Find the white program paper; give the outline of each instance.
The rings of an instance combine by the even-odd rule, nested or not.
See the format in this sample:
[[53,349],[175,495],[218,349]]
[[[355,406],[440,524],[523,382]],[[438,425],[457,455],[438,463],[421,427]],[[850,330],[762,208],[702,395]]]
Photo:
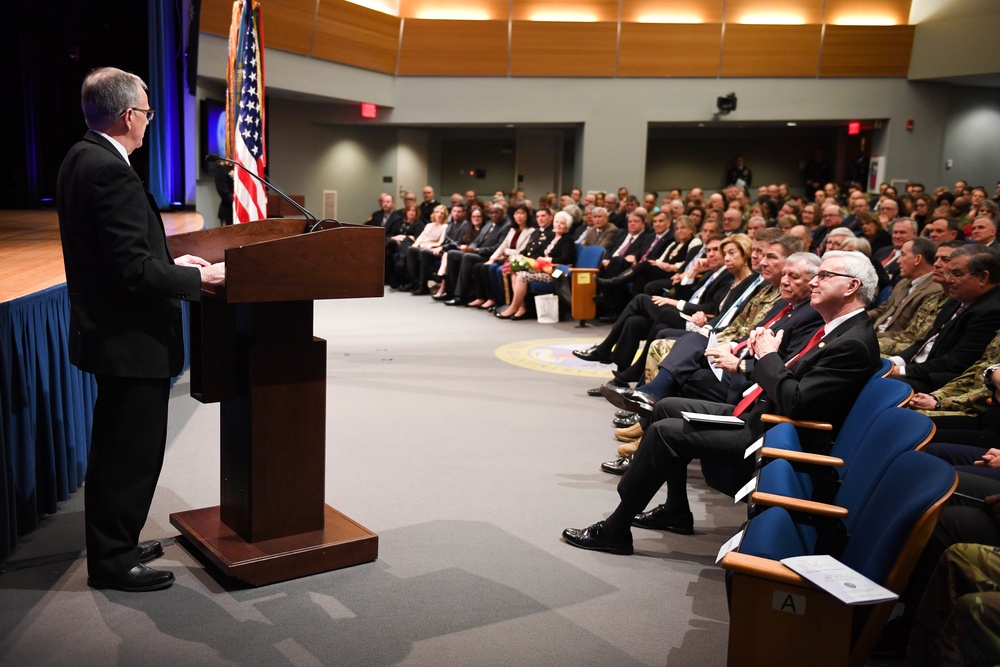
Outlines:
[[[706,349],[711,349],[716,348],[719,346],[716,335],[714,330],[709,334]],[[710,367],[715,376],[718,381],[722,380],[723,369],[715,365],[710,363]]]
[[812,555],[786,558],[779,561],[820,588],[826,591],[848,605],[869,604],[897,599],[898,595],[874,582],[828,555]]
[[716,415],[683,411],[680,413],[686,421],[694,423],[706,423],[718,425],[723,425],[738,428],[745,426],[745,422],[741,419],[737,417],[728,415]]
[[724,543],[718,552],[716,562],[717,563],[728,553],[732,551],[738,547],[744,534],[744,530],[740,530],[740,531]]

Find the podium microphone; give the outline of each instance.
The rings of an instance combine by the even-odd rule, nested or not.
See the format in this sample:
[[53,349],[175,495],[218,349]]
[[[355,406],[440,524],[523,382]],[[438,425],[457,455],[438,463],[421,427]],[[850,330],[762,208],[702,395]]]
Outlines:
[[215,163],[230,164],[243,170],[253,178],[265,186],[302,213],[306,218],[307,225],[304,233],[309,233],[317,229],[321,225],[326,222],[333,222],[338,226],[342,226],[341,222],[331,219],[318,220],[315,215],[299,204],[270,182],[256,174],[237,161],[216,154],[210,153],[205,158],[208,163]]

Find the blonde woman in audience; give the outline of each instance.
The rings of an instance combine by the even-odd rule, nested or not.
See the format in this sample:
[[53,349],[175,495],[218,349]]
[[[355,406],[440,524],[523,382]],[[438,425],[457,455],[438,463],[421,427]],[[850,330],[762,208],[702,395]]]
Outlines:
[[422,286],[418,284],[419,272],[420,250],[425,249],[431,250],[443,245],[447,223],[448,212],[444,205],[437,205],[431,213],[431,222],[426,225],[411,247],[407,249],[407,277],[410,283],[400,291],[423,293],[428,293],[426,285]]

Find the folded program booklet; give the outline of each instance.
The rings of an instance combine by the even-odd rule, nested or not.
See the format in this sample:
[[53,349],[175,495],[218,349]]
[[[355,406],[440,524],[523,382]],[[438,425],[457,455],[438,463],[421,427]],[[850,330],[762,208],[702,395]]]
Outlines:
[[745,426],[745,422],[740,418],[733,416],[698,413],[682,411],[681,414],[686,421],[693,423],[703,423],[726,426],[738,428]]
[[826,591],[848,605],[869,604],[898,599],[896,594],[874,582],[828,555],[812,555],[786,558],[779,561],[820,588]]

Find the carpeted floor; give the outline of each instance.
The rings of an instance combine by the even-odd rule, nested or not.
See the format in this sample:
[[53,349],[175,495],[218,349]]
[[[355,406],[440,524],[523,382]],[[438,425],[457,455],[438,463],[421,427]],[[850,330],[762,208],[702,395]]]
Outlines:
[[617,503],[616,478],[600,472],[599,462],[615,457],[611,405],[584,392],[609,377],[609,367],[579,362],[567,352],[603,337],[608,327],[576,328],[573,323],[504,322],[486,314],[389,291],[383,299],[319,302],[316,306],[316,335],[328,339],[328,406],[327,503],[379,534],[379,558],[375,563],[259,588],[238,587],[218,579],[176,540],[169,513],[218,504],[218,406],[195,402],[184,379],[174,388],[166,465],[142,539],[166,539],[166,555],[154,565],[172,570],[178,581],[169,590],[143,594],[93,591],[86,586],[81,490],[22,543],[0,574],[0,663],[15,665],[217,665],[724,665],[728,622],[722,571],[713,564],[720,545],[740,528],[746,508],[703,486],[697,463],[692,464],[690,485],[697,534],[684,536],[635,529],[635,556],[625,557],[579,551],[560,541],[563,527],[582,527],[606,516]]

